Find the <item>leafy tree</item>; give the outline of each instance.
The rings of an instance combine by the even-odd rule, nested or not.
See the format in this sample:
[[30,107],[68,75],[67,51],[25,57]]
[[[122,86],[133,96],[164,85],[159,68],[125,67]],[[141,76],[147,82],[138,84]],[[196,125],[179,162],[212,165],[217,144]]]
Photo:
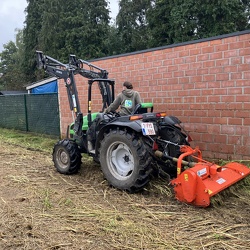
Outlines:
[[22,30],[15,30],[17,31],[16,38],[16,44],[12,41],[4,45],[4,49],[0,54],[1,61],[0,62],[0,71],[1,75],[0,82],[0,89],[11,90],[20,90],[24,89],[24,85],[27,84],[26,78],[22,67],[23,47]]
[[249,28],[249,14],[250,2],[247,0],[184,0],[186,1],[178,0],[152,0],[152,6],[153,6],[148,15],[148,19],[151,35],[150,46],[158,46],[187,41],[229,33],[244,30]]
[[121,48],[121,52],[130,52],[143,49],[148,48],[148,42],[149,36],[148,29],[147,12],[151,7],[150,0],[119,0],[119,12],[117,16],[116,21],[118,35],[122,41]]
[[24,50],[23,65],[24,71],[27,77],[30,81],[34,81],[36,80],[36,76],[37,68],[36,70],[35,51],[40,48],[38,44],[41,29],[42,25],[42,16],[44,5],[44,0],[27,0],[28,4],[28,5],[26,9],[27,16],[26,14],[25,27],[23,33]]
[[1,54],[0,69],[1,76],[0,81],[1,88],[9,87],[13,89],[21,88],[22,84],[43,78],[45,74],[37,70],[35,56],[35,50],[42,50],[47,54],[60,60],[67,62],[69,54],[75,54],[84,60],[129,52],[160,46],[239,31],[250,28],[250,0],[244,0],[129,0],[119,0],[119,11],[115,23],[111,25],[107,0],[73,0],[69,1],[59,0],[27,0],[26,17],[24,30],[17,33],[16,42],[11,42],[5,45]]
[[170,16],[171,10],[171,6],[170,1],[160,0],[153,0],[152,3],[152,8],[149,10],[148,15],[149,31],[151,35],[149,41],[150,47],[154,47],[161,46],[173,43],[173,37],[169,34],[171,34],[171,20]]
[[178,0],[172,1],[173,6],[170,13],[171,19],[171,32],[174,42],[178,42],[202,38],[231,33],[232,32],[244,30],[248,28],[248,17],[249,13],[247,10],[247,1],[244,2],[239,0],[193,0],[184,1]]
[[117,24],[111,24],[109,28],[109,32],[108,33],[109,35],[104,42],[105,42],[105,48],[107,48],[107,56],[117,55],[125,52],[124,48],[122,46],[123,42],[121,36],[119,36],[118,31],[116,25]]
[[106,56],[108,49],[106,45],[106,41],[108,37],[109,29],[109,22],[110,18],[107,3],[105,0],[77,0],[67,1],[59,0],[52,2],[49,0],[45,0],[45,6],[50,6],[44,10],[40,42],[41,48],[52,56],[62,60],[67,60],[69,54],[74,54],[85,59],[101,57],[102,56]]
[[197,13],[198,22],[197,29],[198,38],[209,37],[244,30],[250,27],[249,24],[249,10],[250,2],[245,0],[246,1],[238,0],[204,0],[202,1],[200,0],[198,7],[196,2],[197,10],[199,7],[199,13]]
[[66,1],[65,4],[63,0],[50,1],[52,0],[45,0],[42,8],[41,19],[41,26],[37,42],[37,46],[41,50],[45,52],[52,57],[56,57],[57,59],[61,60],[63,56],[59,51],[60,49],[65,47],[65,32],[68,28],[68,26],[63,27],[63,9],[64,5],[77,7],[73,4],[77,1]]
[[198,2],[194,0],[183,1],[177,0],[173,0],[175,1],[170,1],[170,5],[171,7],[169,15],[169,30],[168,34],[171,39],[171,43],[181,42],[193,40],[198,38],[197,35],[197,31],[198,21],[199,23],[198,15],[200,12],[199,8],[200,8],[199,4],[195,4]]
[[106,41],[109,36],[109,25],[110,19],[108,6],[107,1],[103,0],[93,0],[91,1],[87,0],[83,0],[81,11],[83,16],[83,22],[80,28],[80,32],[82,32],[82,38],[78,41],[80,44],[78,51],[79,51],[79,55],[84,56],[88,59],[92,58],[96,58],[109,55],[107,53]]
[[9,43],[4,45],[4,49],[0,55],[1,59],[0,68],[2,75],[2,76],[0,79],[1,88],[4,89],[9,90],[9,86],[13,84],[12,75],[11,75],[13,68],[14,70],[15,61],[14,56],[17,51],[17,49],[14,42],[10,41]]

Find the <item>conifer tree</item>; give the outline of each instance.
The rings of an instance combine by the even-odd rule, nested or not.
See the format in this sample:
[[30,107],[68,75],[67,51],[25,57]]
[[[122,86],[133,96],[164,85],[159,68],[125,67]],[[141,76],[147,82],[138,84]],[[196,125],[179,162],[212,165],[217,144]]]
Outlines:
[[147,13],[151,6],[150,4],[150,0],[119,0],[119,12],[117,16],[116,22],[117,26],[117,32],[119,37],[122,42],[121,52],[130,52],[145,49],[149,47],[148,41],[150,34],[148,31]]

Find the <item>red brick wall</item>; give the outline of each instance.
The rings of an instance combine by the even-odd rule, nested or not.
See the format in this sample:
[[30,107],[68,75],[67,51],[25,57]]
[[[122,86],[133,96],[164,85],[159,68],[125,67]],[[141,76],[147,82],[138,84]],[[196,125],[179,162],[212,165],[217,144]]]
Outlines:
[[[134,88],[140,91],[143,102],[153,102],[155,111],[166,111],[170,115],[176,115],[183,123],[185,128],[193,138],[192,146],[199,146],[203,153],[204,158],[227,159],[232,160],[250,159],[250,30],[244,32],[203,40],[158,48],[139,52],[96,60],[92,63],[109,71],[109,77],[116,80],[116,94],[122,90],[122,84],[126,79],[134,83]],[[72,116],[69,110],[64,84],[60,84],[59,90],[60,96],[61,120],[61,130],[64,135],[68,124],[72,121]],[[79,76],[76,77],[82,108],[82,113],[87,114],[87,80]],[[92,108],[96,111],[100,109],[100,95],[92,103],[99,103]]]

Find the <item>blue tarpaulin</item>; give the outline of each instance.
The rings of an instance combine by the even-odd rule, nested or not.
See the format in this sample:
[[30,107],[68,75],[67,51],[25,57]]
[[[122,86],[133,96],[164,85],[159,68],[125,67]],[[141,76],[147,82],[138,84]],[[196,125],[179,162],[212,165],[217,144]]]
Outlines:
[[53,93],[58,93],[58,91],[57,80],[50,82],[46,84],[36,87],[32,89],[31,88],[31,92],[32,94],[36,94]]

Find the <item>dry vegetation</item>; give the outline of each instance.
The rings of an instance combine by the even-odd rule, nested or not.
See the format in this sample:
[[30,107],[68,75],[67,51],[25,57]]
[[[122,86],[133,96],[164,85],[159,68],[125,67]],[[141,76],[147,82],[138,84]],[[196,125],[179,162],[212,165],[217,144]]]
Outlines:
[[[91,159],[85,157],[80,174],[69,176],[62,175],[55,171],[51,159],[51,153],[44,149],[29,145],[23,134],[19,134],[19,138],[23,138],[21,143],[17,138],[8,137],[6,131],[0,135],[0,165],[1,169],[0,182],[0,249],[6,250],[27,249],[31,250],[38,249],[47,250],[66,249],[70,250],[91,249],[150,249],[217,249],[250,249],[250,193],[247,189],[237,197],[229,197],[222,206],[204,209],[197,208],[176,202],[165,180],[155,180],[144,192],[137,194],[128,194],[109,187],[103,177],[98,165],[94,164]],[[48,140],[50,145],[52,140]]]

